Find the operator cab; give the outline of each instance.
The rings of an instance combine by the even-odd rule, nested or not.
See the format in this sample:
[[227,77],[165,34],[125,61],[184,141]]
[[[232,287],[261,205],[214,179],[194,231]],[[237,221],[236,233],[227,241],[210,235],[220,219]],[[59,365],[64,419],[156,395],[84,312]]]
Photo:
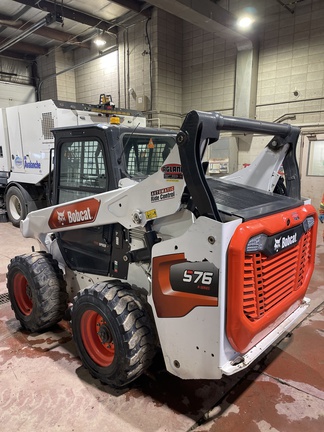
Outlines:
[[[175,144],[176,133],[167,130],[138,127],[133,128],[124,126],[96,124],[91,125],[57,128],[53,130],[55,141],[55,166],[52,191],[52,205],[60,204],[88,197],[97,194],[118,189],[120,179],[127,178],[140,181],[159,170]],[[129,249],[129,242],[126,231],[119,223],[94,227],[90,227],[66,231],[56,234],[57,241],[65,261],[71,269],[83,272],[126,278],[129,265],[123,261],[123,256]]]
[[156,172],[161,166],[175,144],[176,133],[161,129],[139,128],[134,128],[118,126],[96,125],[87,125],[82,127],[57,128],[53,130],[55,138],[55,162],[54,185],[52,199],[53,205],[70,201],[111,190],[117,189],[119,180],[126,177],[139,181]]

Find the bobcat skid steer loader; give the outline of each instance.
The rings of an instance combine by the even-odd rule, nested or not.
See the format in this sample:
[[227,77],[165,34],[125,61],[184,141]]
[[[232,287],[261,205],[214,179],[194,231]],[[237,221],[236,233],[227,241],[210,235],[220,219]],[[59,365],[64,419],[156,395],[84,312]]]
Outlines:
[[[132,129],[116,125],[87,125],[55,129],[55,152],[52,195],[53,206],[30,213],[21,224],[22,235],[38,239],[41,251],[13,258],[8,268],[7,283],[11,304],[17,318],[24,328],[34,332],[50,327],[67,315],[71,321],[73,337],[84,365],[94,377],[115,387],[123,387],[138,377],[150,364],[158,347],[162,350],[167,371],[183,379],[219,379],[223,374],[231,375],[247,367],[271,345],[288,331],[307,308],[308,300],[305,295],[314,267],[317,215],[312,205],[300,197],[300,180],[295,151],[300,130],[294,126],[224,116],[214,113],[192,111],[187,116],[178,134],[163,130],[136,127]],[[218,140],[221,131],[265,134],[273,136],[264,150],[250,166],[221,178],[207,178],[201,160],[208,145]],[[284,171],[284,183],[278,188],[280,166]]]

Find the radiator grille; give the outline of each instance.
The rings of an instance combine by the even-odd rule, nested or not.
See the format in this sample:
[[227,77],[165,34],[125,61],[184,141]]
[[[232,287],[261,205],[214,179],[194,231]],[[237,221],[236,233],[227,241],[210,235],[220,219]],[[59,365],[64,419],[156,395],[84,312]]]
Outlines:
[[283,300],[291,295],[302,286],[307,272],[310,251],[311,233],[308,232],[295,247],[289,249],[273,257],[267,257],[261,253],[245,255],[244,270],[243,303],[243,310],[245,315],[251,322],[259,319]]

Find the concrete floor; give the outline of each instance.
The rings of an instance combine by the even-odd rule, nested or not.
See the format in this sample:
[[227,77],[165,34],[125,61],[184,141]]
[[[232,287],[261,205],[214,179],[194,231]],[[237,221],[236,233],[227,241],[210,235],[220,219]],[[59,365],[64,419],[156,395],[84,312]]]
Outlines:
[[89,376],[78,358],[69,330],[63,322],[54,329],[41,334],[30,334],[21,330],[5,297],[6,289],[5,274],[10,257],[30,251],[32,245],[38,245],[35,241],[22,238],[20,231],[8,223],[0,223],[0,297],[4,302],[0,306],[0,421],[7,430],[30,432],[39,428],[43,431],[79,432],[96,430],[107,431],[181,432],[186,431],[205,432],[209,431],[268,432],[318,432],[324,430],[324,246],[322,235],[323,225],[319,226],[316,267],[308,292],[311,301],[311,305],[299,325],[293,330],[293,335],[272,348],[258,364],[237,376],[216,381],[183,381],[166,373],[159,358],[146,374],[129,388],[122,392],[114,391]]

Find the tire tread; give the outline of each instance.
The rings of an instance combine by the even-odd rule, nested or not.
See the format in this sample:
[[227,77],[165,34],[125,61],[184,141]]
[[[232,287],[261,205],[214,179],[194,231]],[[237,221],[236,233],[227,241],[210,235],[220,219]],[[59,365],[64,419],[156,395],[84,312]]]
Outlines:
[[128,384],[140,376],[151,363],[156,351],[156,337],[151,320],[142,301],[136,294],[129,284],[116,280],[117,281],[103,282],[96,284],[89,288],[78,293],[75,299],[77,301],[86,295],[92,295],[99,298],[112,314],[123,334],[123,342],[126,347],[127,356],[123,362],[123,369],[115,377],[108,377],[102,372],[88,368],[92,376],[114,387],[119,388]]
[[[59,269],[57,261],[50,254],[43,252],[34,252],[31,254],[24,254],[11,259],[8,269],[7,278],[7,286],[11,301],[11,305],[16,317],[24,328],[30,331],[39,331],[50,327],[59,322],[64,316],[67,304],[67,300],[66,283],[63,276],[63,272]],[[20,310],[16,304],[12,290],[12,279],[18,271],[22,272],[28,281],[32,281],[35,287],[33,301],[33,309],[31,315],[27,317],[21,314]]]

